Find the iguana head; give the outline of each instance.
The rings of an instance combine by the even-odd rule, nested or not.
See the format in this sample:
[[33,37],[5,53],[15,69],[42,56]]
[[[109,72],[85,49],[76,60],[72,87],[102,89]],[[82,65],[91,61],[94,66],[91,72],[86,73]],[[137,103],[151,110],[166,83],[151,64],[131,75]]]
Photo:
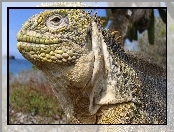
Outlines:
[[91,19],[89,14],[82,10],[76,9],[59,9],[55,10],[46,10],[43,12],[32,17],[26,22],[24,24],[19,32],[18,31],[17,38],[18,43],[17,46],[18,50],[22,53],[23,56],[32,62],[38,62],[42,63],[43,62],[54,63],[62,65],[69,65],[75,63],[82,54],[86,54],[91,48],[90,30],[89,30],[91,26]]

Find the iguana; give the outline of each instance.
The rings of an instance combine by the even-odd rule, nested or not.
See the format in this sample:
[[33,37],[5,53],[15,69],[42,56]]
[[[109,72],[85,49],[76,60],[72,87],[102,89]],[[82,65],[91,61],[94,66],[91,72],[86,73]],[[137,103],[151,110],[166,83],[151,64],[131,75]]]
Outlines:
[[47,77],[50,81],[53,87],[53,90],[59,101],[62,108],[67,116],[67,123],[80,124],[166,124],[166,78],[165,69],[133,55],[125,52],[115,40],[115,33],[111,33],[107,30],[103,28],[100,19],[95,14],[91,15],[91,11],[85,11],[81,9],[55,9],[53,10],[46,10],[29,18],[24,24],[17,34],[17,47],[21,54],[39,68]]

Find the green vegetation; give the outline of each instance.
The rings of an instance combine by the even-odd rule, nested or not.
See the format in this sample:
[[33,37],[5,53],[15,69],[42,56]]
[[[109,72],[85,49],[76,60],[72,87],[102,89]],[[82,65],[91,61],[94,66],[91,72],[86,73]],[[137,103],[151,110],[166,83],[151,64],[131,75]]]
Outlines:
[[166,36],[166,30],[167,29],[163,28],[161,30],[161,35],[162,37]]
[[53,93],[51,89],[51,86],[45,86],[38,83],[37,87],[33,87],[37,85],[33,85],[34,82],[32,81],[26,84],[19,84],[16,80],[16,82],[10,85],[10,94],[9,99],[11,108],[17,112],[28,113],[34,113],[34,115],[45,116],[43,117],[48,117],[56,115],[60,116],[63,115],[63,112],[56,97]]

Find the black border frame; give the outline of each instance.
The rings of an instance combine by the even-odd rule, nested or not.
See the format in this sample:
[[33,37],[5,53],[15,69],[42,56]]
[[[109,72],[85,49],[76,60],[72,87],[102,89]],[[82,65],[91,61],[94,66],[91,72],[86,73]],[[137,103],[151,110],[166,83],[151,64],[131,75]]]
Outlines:
[[[167,7],[7,7],[7,125],[167,125]],[[115,9],[113,8],[122,9],[166,9],[166,124],[9,124],[9,10],[12,9],[46,9],[44,10],[49,9]]]

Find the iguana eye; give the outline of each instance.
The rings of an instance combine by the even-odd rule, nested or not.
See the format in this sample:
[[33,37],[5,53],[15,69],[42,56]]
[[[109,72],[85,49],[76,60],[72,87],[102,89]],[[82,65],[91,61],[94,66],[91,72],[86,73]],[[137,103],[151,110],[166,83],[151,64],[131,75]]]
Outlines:
[[54,15],[52,16],[51,16],[47,19],[46,24],[49,24],[53,26],[59,26],[62,22],[63,21],[62,18],[63,20],[62,16],[58,15]]
[[55,23],[59,23],[61,19],[58,17],[56,17],[51,20],[51,21]]
[[46,21],[46,25],[48,28],[55,29],[61,28],[65,26],[67,26],[68,22],[67,17],[66,16],[62,16],[58,14],[54,14],[54,15],[49,17]]

